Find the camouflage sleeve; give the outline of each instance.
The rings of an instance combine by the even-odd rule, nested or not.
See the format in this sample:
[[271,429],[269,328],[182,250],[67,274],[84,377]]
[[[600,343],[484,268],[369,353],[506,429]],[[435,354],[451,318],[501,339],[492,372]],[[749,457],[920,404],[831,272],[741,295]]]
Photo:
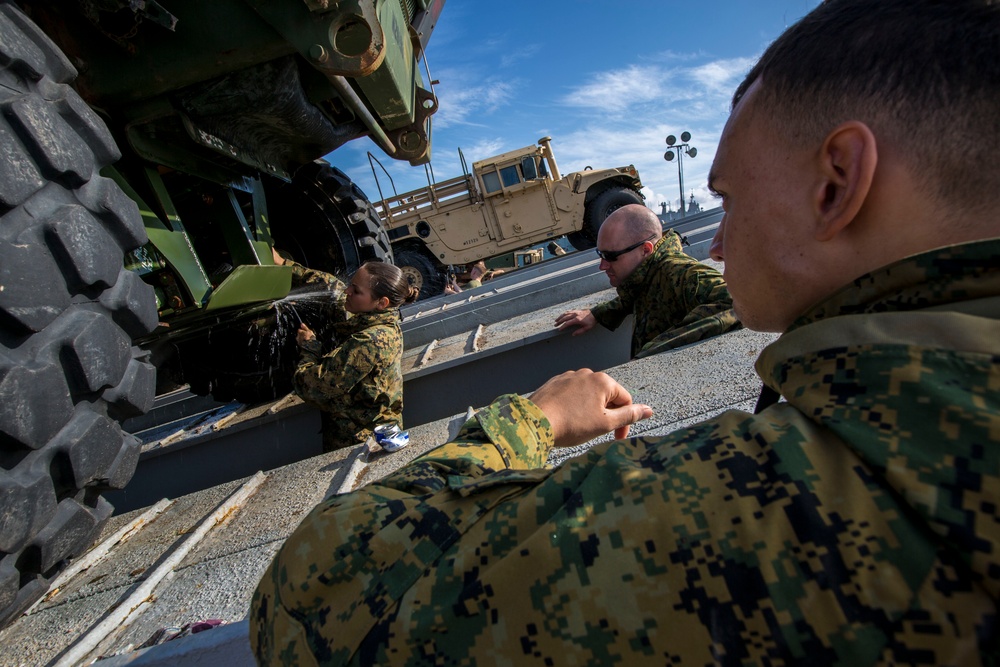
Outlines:
[[[260,665],[373,664],[356,651],[359,643],[425,572],[438,567],[441,557],[452,544],[493,508],[550,475],[552,471],[523,469],[541,465],[552,442],[551,428],[541,411],[528,400],[512,395],[501,397],[468,422],[455,441],[426,454],[393,475],[348,494],[334,496],[318,504],[287,539],[262,577],[253,597],[249,617],[251,647]],[[434,664],[417,653],[409,664]],[[444,487],[454,491],[441,494],[427,493]],[[479,477],[495,470],[499,472],[479,482]]]
[[662,352],[676,348],[723,333],[743,327],[732,308],[724,311],[698,319],[684,326],[671,329],[661,334],[642,347],[640,351],[633,356],[637,358],[647,357]]
[[680,321],[645,344],[635,358],[648,356],[717,335],[741,327],[732,308],[732,299],[724,278],[720,272],[714,268],[698,262],[688,264],[678,265],[683,270],[670,272],[667,277],[671,285],[671,291],[681,303],[681,312],[686,313]]
[[628,315],[633,312],[633,303],[624,299],[620,294],[612,300],[599,304],[591,309],[591,313],[597,322],[607,329],[613,331],[618,328]]
[[675,292],[683,301],[687,314],[677,326],[681,327],[732,308],[732,298],[723,276],[717,269],[701,263],[696,262],[687,266],[676,278]]
[[463,427],[454,441],[430,451],[384,479],[381,484],[390,488],[411,493],[429,493],[453,484],[455,477],[478,477],[502,470],[529,470],[543,467],[554,442],[554,437],[550,423],[538,407],[529,400],[513,393],[498,398],[490,405],[481,409]]
[[292,285],[295,287],[300,287],[308,285],[325,285],[336,291],[341,292],[346,289],[346,285],[333,275],[319,270],[311,269],[292,260],[286,260],[284,265],[291,266],[292,270]]
[[316,364],[320,362],[322,358],[322,346],[319,340],[314,338],[305,342],[300,345],[300,355],[301,357],[300,366],[306,362]]
[[346,285],[333,275],[325,272],[308,268],[287,258],[284,265],[292,267],[292,288],[312,287],[316,289],[326,288],[330,292],[331,298],[328,302],[310,301],[315,317],[336,322],[344,322],[347,318],[347,314],[344,308]]
[[293,377],[293,384],[297,394],[305,401],[320,405],[340,400],[346,400],[353,395],[356,387],[377,368],[385,366],[383,350],[366,330],[354,334],[331,352],[318,359],[314,347],[302,349],[302,359]]

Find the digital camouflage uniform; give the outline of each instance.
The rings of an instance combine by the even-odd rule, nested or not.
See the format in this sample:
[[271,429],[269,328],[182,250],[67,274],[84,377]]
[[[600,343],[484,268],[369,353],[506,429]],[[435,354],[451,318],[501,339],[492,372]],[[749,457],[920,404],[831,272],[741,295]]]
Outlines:
[[553,442],[547,421],[530,400],[508,395],[480,411],[454,442],[433,450],[381,481],[319,505],[289,538],[260,583],[251,608],[251,642],[263,663],[380,665],[837,664],[995,664],[998,656],[997,600],[1000,589],[1000,240],[956,246],[918,255],[859,278],[798,320],[756,362],[762,379],[786,398],[754,415],[735,410],[669,435],[603,443],[553,470],[540,469]]
[[350,315],[344,309],[344,284],[331,275],[289,262],[293,268],[293,282],[296,286],[324,284],[341,293],[329,315],[336,321],[333,327],[333,347],[324,353],[324,346],[317,338],[301,346],[301,359],[293,378],[294,391],[305,401],[321,409],[324,449],[328,451],[356,444],[371,436],[373,427],[385,423],[393,423],[402,428],[402,373],[400,365],[403,345],[398,308]]
[[617,288],[618,297],[594,307],[591,312],[598,323],[610,330],[615,330],[629,314],[635,315],[631,346],[631,357],[646,356],[685,345],[742,327],[732,309],[732,300],[724,279],[719,271],[683,253],[679,234],[669,229],[655,246],[653,252]]

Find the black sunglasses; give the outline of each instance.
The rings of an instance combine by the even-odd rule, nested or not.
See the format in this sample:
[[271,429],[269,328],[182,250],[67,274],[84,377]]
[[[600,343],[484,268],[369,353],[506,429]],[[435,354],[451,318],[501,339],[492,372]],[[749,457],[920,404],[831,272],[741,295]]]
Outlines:
[[615,251],[603,251],[599,249],[595,250],[598,256],[602,259],[608,262],[614,262],[621,256],[641,246],[647,242],[652,240],[655,237],[650,237],[639,242],[624,249]]

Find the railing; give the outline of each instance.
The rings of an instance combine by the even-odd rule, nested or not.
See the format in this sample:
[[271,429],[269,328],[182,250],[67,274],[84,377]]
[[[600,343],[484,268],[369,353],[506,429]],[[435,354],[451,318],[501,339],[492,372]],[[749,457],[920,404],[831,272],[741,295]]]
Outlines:
[[467,197],[470,202],[473,198],[472,191],[473,182],[471,176],[460,176],[431,186],[387,198],[375,203],[375,207],[378,213],[387,224],[393,224],[396,217],[424,216],[438,212],[443,208],[460,201],[464,205]]

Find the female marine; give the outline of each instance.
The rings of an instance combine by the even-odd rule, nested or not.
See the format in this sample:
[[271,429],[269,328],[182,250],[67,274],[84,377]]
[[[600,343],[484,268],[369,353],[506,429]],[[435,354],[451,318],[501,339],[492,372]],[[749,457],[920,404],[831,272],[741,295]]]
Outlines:
[[398,267],[383,262],[367,262],[357,270],[346,288],[335,277],[283,259],[279,262],[293,266],[293,285],[325,283],[342,293],[332,310],[334,320],[332,344],[324,345],[306,324],[301,324],[295,336],[300,349],[300,361],[293,378],[293,385],[298,396],[321,409],[324,452],[364,442],[379,424],[395,424],[402,430],[402,338],[398,306],[414,301],[419,292],[411,287]]

